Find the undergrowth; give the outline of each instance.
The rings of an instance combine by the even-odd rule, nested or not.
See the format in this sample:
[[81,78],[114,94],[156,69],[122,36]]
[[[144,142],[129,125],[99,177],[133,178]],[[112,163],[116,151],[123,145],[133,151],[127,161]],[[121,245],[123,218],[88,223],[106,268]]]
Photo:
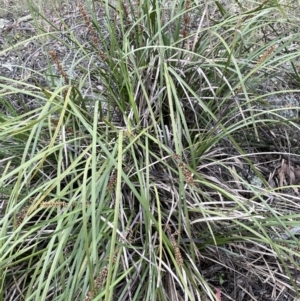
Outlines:
[[286,7],[277,1],[264,1],[249,8],[236,1],[238,12],[231,13],[221,1],[195,3],[191,1],[119,1],[114,4],[109,1],[85,1],[73,8],[73,19],[61,19],[60,24],[44,17],[32,2],[27,3],[36,25],[47,23],[47,29],[39,26],[37,35],[1,51],[0,55],[20,48],[31,41],[48,40],[43,48],[47,68],[43,71],[31,70],[32,77],[21,80],[0,76],[0,129],[1,195],[2,199],[0,252],[1,278],[0,300],[280,300],[292,300],[300,295],[297,274],[299,267],[299,173],[298,116],[286,117],[284,113],[287,109],[297,114],[299,106],[274,107],[267,102],[270,97],[299,93],[299,32],[299,19],[289,18]]

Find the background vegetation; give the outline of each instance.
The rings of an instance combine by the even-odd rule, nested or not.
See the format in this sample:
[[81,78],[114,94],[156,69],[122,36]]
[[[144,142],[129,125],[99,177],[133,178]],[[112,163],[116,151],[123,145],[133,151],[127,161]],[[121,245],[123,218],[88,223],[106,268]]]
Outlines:
[[129,1],[35,2],[17,3],[2,0],[1,17],[10,22],[1,28],[0,51],[0,182],[1,196],[0,261],[1,267],[0,300],[273,300],[295,300],[299,297],[299,189],[300,178],[299,117],[299,19],[296,13],[299,1]]

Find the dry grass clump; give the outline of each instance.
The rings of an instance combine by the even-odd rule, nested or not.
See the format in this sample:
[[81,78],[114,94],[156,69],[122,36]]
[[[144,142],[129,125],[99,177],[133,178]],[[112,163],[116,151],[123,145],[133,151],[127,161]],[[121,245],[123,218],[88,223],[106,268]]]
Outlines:
[[[12,1],[6,0],[0,0],[0,17],[2,18],[9,17],[13,17],[15,18],[23,16],[29,13],[29,11],[28,6],[26,1],[10,0]],[[52,13],[59,12],[62,6],[63,5],[69,5],[70,1],[66,1],[62,4],[60,1],[55,1],[45,0],[47,1],[36,0],[34,4],[37,9],[41,12],[52,11]],[[72,5],[78,3],[78,1],[72,1]]]

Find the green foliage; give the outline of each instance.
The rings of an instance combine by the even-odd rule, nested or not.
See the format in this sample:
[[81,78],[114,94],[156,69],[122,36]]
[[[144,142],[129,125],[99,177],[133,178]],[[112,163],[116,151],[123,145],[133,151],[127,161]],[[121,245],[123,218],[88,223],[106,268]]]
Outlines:
[[[270,173],[259,161],[285,152],[265,133],[272,133],[279,127],[285,131],[286,137],[299,130],[298,120],[285,118],[280,114],[283,109],[269,108],[266,113],[266,96],[299,92],[298,51],[289,50],[299,39],[297,20],[287,19],[284,7],[277,1],[265,1],[260,5],[247,9],[237,0],[238,14],[232,13],[222,1],[199,4],[189,1],[141,1],[118,1],[114,4],[110,1],[87,1],[77,6],[75,24],[61,18],[61,27],[45,16],[29,1],[29,8],[40,34],[5,50],[12,50],[30,41],[48,40],[46,72],[33,72],[32,80],[18,81],[0,75],[0,132],[1,192],[0,249],[1,275],[0,300],[134,300],[176,300],[172,296],[196,301],[205,296],[210,300],[219,300],[215,287],[222,286],[222,294],[230,294],[230,269],[242,273],[249,270],[260,279],[272,272],[266,283],[279,294],[282,287],[271,279],[284,279],[289,293],[299,295],[298,284],[293,274],[299,267],[299,244],[296,232],[300,214],[296,204],[298,188],[295,181],[286,182],[291,175],[283,163],[277,174],[279,186],[274,188],[270,183]],[[287,72],[296,87],[263,93],[263,87],[289,64],[293,67]],[[201,272],[216,262],[225,268],[213,276]],[[61,47],[68,56],[62,56],[56,47]]]

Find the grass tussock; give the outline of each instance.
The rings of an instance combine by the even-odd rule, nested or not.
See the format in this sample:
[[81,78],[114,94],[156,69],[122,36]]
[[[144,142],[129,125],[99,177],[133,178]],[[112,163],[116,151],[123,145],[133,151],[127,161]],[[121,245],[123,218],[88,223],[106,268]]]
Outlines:
[[10,64],[0,76],[0,165],[1,225],[0,230],[1,300],[253,300],[294,300],[299,297],[299,186],[300,182],[299,107],[299,19],[292,14],[294,2],[264,1],[259,4],[236,1],[230,6],[222,1],[118,1],[85,1],[61,8],[56,15],[48,15],[30,0],[26,3],[36,30],[24,40],[16,40],[16,34],[25,35],[24,28],[6,31],[6,47],[0,50],[0,56],[19,53],[19,63]]

